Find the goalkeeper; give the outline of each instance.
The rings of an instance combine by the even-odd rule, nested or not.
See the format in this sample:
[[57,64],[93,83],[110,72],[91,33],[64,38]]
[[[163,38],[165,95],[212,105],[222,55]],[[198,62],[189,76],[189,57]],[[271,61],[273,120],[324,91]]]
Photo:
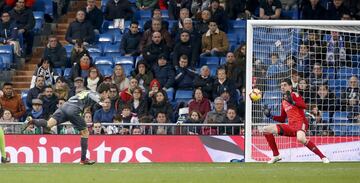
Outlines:
[[274,124],[267,126],[263,128],[264,135],[269,145],[273,152],[273,156],[268,163],[275,163],[281,160],[274,136],[273,134],[277,134],[283,136],[296,137],[299,142],[303,144],[309,149],[313,152],[320,157],[323,163],[329,163],[329,161],[316,146],[315,144],[306,138],[306,132],[309,126],[308,122],[305,116],[304,110],[306,109],[306,105],[302,97],[298,93],[292,92],[292,83],[290,79],[284,79],[281,83],[281,91],[283,95],[283,99],[281,105],[281,112],[280,116],[272,116],[270,108],[268,106],[264,105],[264,115],[273,120],[284,123],[287,116],[288,120],[288,124]]
[[107,98],[108,98],[110,89],[109,85],[102,83],[97,88],[97,92],[93,92],[88,90],[85,90],[79,93],[72,97],[59,108],[55,112],[51,118],[47,121],[43,119],[31,119],[31,117],[25,122],[22,128],[24,130],[31,124],[42,127],[47,128],[51,128],[56,125],[60,124],[66,121],[70,121],[76,129],[80,131],[81,139],[80,143],[81,147],[81,159],[80,164],[93,165],[95,161],[87,159],[86,155],[88,147],[88,140],[89,132],[86,123],[81,115],[84,111],[85,108],[93,105],[96,103],[100,104],[101,106],[105,105],[102,101]]
[[10,158],[6,156],[5,147],[5,139],[4,132],[1,126],[0,127],[0,145],[1,159],[1,163],[8,163],[10,162]]

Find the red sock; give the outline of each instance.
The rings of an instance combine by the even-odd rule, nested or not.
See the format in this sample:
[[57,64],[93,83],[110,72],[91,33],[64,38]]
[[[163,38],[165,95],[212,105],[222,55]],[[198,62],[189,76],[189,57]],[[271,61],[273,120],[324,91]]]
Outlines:
[[276,144],[275,139],[273,135],[274,134],[266,134],[264,135],[269,145],[273,152],[273,156],[278,156],[279,154],[279,152]]
[[309,140],[305,145],[305,146],[321,158],[321,159],[325,157],[322,153],[317,147],[314,143]]

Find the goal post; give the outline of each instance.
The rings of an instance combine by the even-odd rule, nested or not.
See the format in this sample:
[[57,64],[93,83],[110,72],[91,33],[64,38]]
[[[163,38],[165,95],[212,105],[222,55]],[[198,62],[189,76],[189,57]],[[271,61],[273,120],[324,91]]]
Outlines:
[[[356,86],[351,86],[350,82],[359,78],[360,74],[360,21],[329,21],[307,20],[247,20],[246,89],[247,96],[255,86],[262,91],[263,97],[259,102],[253,102],[246,96],[245,149],[245,162],[258,162],[270,160],[272,153],[260,129],[266,125],[277,123],[268,119],[262,114],[262,105],[268,105],[272,110],[273,115],[279,115],[281,102],[280,81],[285,78],[291,78],[294,82],[294,90],[302,94],[309,108],[305,111],[310,125],[307,135],[331,161],[360,161],[360,134],[359,81]],[[275,136],[279,151],[285,161],[321,161],[317,156],[300,144],[294,138]],[[316,73],[321,70],[321,74]],[[307,89],[303,88],[307,85]]]

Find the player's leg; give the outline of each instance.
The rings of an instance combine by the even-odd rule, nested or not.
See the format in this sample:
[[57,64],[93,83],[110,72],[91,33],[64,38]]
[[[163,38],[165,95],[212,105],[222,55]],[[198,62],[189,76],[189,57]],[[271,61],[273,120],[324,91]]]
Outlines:
[[266,126],[263,128],[263,132],[266,139],[269,145],[269,146],[273,152],[273,158],[267,163],[276,163],[276,162],[281,160],[281,157],[279,155],[278,147],[277,147],[274,135],[272,134],[278,134],[278,129],[277,125],[271,124],[273,125]]
[[307,139],[306,140],[306,135],[304,131],[300,130],[298,132],[297,130],[297,135],[296,137],[298,141],[299,142],[303,144],[310,150],[320,157],[324,163],[329,163],[329,161],[317,147],[313,142]]
[[0,147],[1,157],[1,161],[2,163],[6,163],[10,162],[10,159],[6,156],[5,147],[5,138],[3,129],[0,126]]

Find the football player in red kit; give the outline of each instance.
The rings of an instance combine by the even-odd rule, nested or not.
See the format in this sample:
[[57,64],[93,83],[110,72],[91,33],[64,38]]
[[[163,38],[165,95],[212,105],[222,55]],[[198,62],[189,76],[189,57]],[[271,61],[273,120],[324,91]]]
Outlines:
[[[273,134],[277,134],[283,136],[296,137],[298,141],[303,144],[321,158],[323,163],[328,163],[330,162],[322,153],[316,146],[315,144],[306,138],[306,132],[308,129],[309,125],[308,121],[305,116],[304,110],[306,109],[306,105],[302,97],[297,93],[292,91],[292,83],[290,79],[284,79],[281,83],[281,91],[283,95],[283,99],[281,105],[281,112],[280,116],[272,116],[271,110],[268,106],[264,105],[264,115],[276,121],[283,123],[283,124],[272,124],[263,128],[263,132],[266,139],[269,145],[273,152],[273,156],[268,163],[275,163],[281,160],[274,136]],[[288,124],[284,124],[286,117],[288,118]]]

